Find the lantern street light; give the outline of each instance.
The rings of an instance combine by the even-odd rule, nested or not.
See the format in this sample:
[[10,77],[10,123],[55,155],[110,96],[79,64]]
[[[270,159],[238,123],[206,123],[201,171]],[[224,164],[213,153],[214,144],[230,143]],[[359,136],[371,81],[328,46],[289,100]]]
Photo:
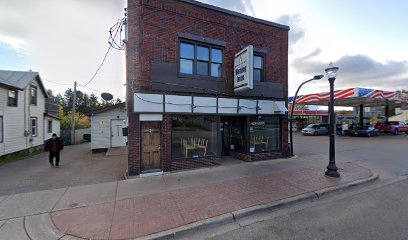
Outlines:
[[293,133],[292,135],[293,120],[294,108],[298,93],[301,87],[305,84],[309,82],[314,80],[318,80],[324,77],[324,75],[315,75],[313,78],[306,81],[301,84],[298,88],[293,99],[291,107],[290,124],[290,130],[289,128],[290,134],[290,150],[289,155],[292,156],[293,156]]
[[335,177],[340,177],[340,175],[338,171],[338,169],[335,163],[335,125],[334,102],[334,80],[335,82],[337,72],[339,68],[330,63],[328,68],[325,71],[327,75],[330,85],[330,90],[329,113],[329,135],[330,139],[329,146],[329,165],[327,166],[327,170],[325,173],[326,176]]

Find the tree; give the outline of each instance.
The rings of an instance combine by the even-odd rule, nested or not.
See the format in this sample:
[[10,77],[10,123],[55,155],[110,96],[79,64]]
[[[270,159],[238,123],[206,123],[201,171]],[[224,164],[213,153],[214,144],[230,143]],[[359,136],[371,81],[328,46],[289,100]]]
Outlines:
[[[88,94],[78,90],[76,92],[76,109],[75,120],[77,129],[90,127],[90,119],[85,115],[91,112],[101,109],[105,107],[110,106],[117,104],[122,103],[121,99],[118,98],[114,100],[107,101],[103,99],[99,100],[98,96],[94,94]],[[72,116],[73,90],[70,88],[68,88],[63,95],[59,94],[55,96],[51,90],[47,90],[47,94],[54,99],[54,102],[56,102],[60,105],[59,112],[61,119],[61,129],[71,129]]]
[[[64,112],[64,111],[61,105],[60,108],[60,114],[61,120],[60,125],[62,130],[67,130],[71,129],[72,125],[72,111],[68,112]],[[91,124],[90,123],[90,118],[87,116],[79,112],[78,111],[75,115],[75,127],[76,129],[80,129],[89,128]]]

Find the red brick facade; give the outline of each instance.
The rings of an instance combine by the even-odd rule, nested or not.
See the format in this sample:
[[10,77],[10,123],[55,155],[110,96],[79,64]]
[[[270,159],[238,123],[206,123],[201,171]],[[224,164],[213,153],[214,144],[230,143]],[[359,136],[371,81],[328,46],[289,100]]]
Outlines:
[[[129,175],[135,175],[140,174],[140,124],[138,114],[133,112],[133,96],[135,91],[142,92],[154,92],[152,85],[153,65],[160,63],[164,63],[177,66],[179,58],[179,45],[180,33],[221,41],[226,43],[223,51],[224,59],[223,79],[229,87],[225,90],[230,96],[234,95],[232,83],[233,79],[233,56],[248,44],[267,52],[265,56],[265,82],[280,84],[282,88],[282,95],[280,99],[272,99],[286,101],[287,97],[288,77],[288,29],[281,28],[255,19],[239,16],[212,8],[206,7],[202,4],[187,0],[128,0],[128,31],[127,54],[127,98],[129,122]],[[171,115],[164,113],[162,124],[162,141],[161,154],[163,171],[167,171],[219,164],[220,157],[200,158],[190,160],[171,161]],[[272,158],[287,157],[287,116],[283,116],[281,121],[282,127],[282,151],[269,153],[247,155],[246,160],[258,160]],[[177,71],[168,78],[177,78]],[[194,81],[193,77],[184,81]]]

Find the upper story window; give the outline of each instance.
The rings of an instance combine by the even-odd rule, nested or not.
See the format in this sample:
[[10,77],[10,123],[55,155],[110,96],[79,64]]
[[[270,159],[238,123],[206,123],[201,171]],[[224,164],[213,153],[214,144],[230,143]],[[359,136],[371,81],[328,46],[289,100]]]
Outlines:
[[8,97],[7,104],[8,106],[12,106],[17,107],[18,97],[18,91],[16,90],[10,90],[9,88],[8,93]]
[[185,74],[216,77],[222,77],[222,72],[223,56],[222,49],[212,46],[188,42],[180,42],[180,54],[179,71],[181,74]]
[[254,54],[253,65],[254,70],[253,75],[253,79],[254,81],[258,81],[263,82],[264,80],[264,57],[265,56],[261,55]]
[[35,105],[37,105],[37,87],[33,86],[31,86],[30,89],[30,104]]

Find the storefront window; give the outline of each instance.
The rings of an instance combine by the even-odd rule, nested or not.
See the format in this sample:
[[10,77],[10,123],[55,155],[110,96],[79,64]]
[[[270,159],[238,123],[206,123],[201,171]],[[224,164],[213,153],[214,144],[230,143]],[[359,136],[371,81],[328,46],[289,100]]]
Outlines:
[[255,116],[250,118],[250,152],[259,152],[280,150],[281,147],[280,142],[280,118],[277,116]]
[[217,155],[218,142],[217,141],[217,117],[213,116],[186,116],[181,115],[172,117],[172,159],[189,158],[211,156]]

